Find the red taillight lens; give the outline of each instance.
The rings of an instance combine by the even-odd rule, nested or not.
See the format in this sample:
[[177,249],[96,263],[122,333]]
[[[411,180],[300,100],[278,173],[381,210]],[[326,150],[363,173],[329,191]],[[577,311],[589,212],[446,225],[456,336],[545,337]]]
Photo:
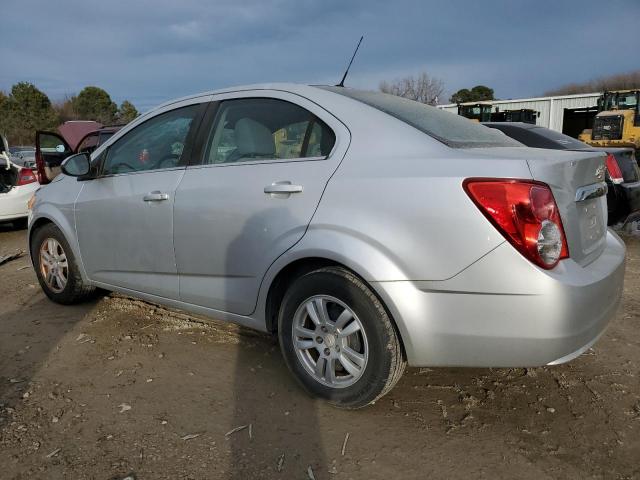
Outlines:
[[612,182],[615,184],[620,184],[624,181],[622,172],[618,163],[614,155],[609,153],[606,159],[606,167]]
[[36,182],[37,180],[35,173],[31,169],[27,168],[21,168],[19,172],[17,186],[20,186]]
[[550,269],[556,266],[560,259],[569,258],[569,252],[558,208],[549,186],[543,183],[525,180],[497,179],[472,179],[466,179],[463,185],[466,192],[482,212],[510,243],[527,258],[542,268]]

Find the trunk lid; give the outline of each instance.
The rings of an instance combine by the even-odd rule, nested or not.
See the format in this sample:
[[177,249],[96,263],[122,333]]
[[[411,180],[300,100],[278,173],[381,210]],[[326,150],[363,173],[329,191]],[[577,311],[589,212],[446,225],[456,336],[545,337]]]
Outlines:
[[533,179],[549,184],[558,206],[568,244],[570,257],[580,265],[585,266],[598,258],[605,247],[607,228],[607,213],[605,171],[604,165],[606,154],[598,152],[576,152],[531,148],[496,148],[483,150],[494,157],[526,160]]

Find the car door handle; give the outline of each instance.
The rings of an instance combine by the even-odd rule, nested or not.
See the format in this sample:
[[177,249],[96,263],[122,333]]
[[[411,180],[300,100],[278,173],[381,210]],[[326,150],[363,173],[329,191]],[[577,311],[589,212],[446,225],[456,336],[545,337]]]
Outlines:
[[264,187],[264,193],[269,194],[279,194],[277,193],[283,194],[300,193],[304,190],[302,185],[295,185],[288,183],[276,183]]
[[142,199],[146,202],[164,201],[169,199],[169,195],[165,193],[163,193],[159,191],[154,191],[145,195]]

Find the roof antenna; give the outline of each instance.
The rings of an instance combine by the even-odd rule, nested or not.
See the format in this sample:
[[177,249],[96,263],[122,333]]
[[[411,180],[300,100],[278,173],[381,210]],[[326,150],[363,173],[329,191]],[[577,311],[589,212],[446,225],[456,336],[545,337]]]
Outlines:
[[347,76],[350,68],[359,48],[360,45],[363,39],[362,35],[357,45],[352,57],[344,74],[339,84],[336,85],[336,87],[344,87],[344,83]]

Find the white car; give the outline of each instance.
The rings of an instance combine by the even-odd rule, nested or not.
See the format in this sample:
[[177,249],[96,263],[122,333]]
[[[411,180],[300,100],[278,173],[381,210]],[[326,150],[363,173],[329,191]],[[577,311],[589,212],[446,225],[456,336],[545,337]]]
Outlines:
[[0,222],[26,223],[28,215],[28,202],[35,192],[39,187],[35,172],[31,169],[18,165],[11,160],[7,143],[4,137],[0,136]]

